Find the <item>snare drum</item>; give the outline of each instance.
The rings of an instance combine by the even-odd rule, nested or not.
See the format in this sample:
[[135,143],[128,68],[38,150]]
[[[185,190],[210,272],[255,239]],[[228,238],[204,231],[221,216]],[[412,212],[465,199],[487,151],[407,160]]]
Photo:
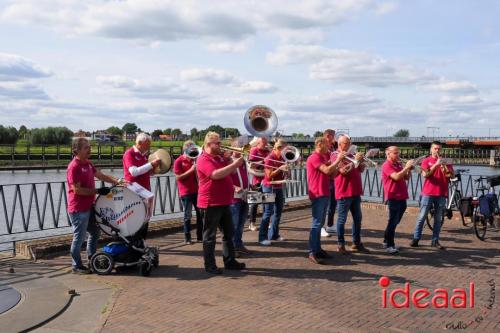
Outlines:
[[147,205],[144,199],[132,191],[123,186],[118,186],[111,189],[111,192],[107,195],[99,195],[95,204],[96,216],[96,220],[101,229],[106,233],[112,235],[112,229],[102,223],[104,219],[112,226],[120,230],[119,232],[123,237],[131,236],[138,232],[141,228],[148,220],[148,212]]
[[262,202],[265,203],[274,203],[275,201],[275,197],[276,197],[275,193],[262,193]]
[[247,193],[246,200],[248,204],[257,204],[262,203],[262,193],[257,191],[248,191]]

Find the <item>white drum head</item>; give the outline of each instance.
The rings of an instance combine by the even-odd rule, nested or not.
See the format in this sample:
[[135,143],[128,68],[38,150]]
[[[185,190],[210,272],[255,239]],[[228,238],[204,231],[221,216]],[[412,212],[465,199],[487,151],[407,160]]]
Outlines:
[[275,193],[263,193],[262,196],[262,202],[265,203],[274,203],[275,201]]
[[[125,237],[134,235],[143,226],[146,221],[147,211],[146,205],[142,198],[132,191],[124,187],[113,187],[108,195],[101,195],[97,198],[95,206],[96,213],[96,219],[99,224],[104,219],[109,222],[110,225],[120,230],[120,234]],[[98,224],[105,233],[110,234],[112,233],[111,229],[105,225]]]

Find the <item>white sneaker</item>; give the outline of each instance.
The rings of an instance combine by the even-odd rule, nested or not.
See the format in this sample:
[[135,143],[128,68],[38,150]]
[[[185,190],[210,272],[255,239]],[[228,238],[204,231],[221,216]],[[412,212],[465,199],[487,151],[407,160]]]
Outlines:
[[281,236],[280,236],[274,241],[281,241],[279,242],[284,241],[286,241],[284,240],[286,239]]
[[388,247],[386,242],[383,242],[382,244],[382,248],[387,249]]
[[256,227],[254,223],[252,222],[250,222],[249,226],[249,230],[252,231],[256,231],[257,228]]
[[387,247],[386,250],[387,253],[394,254],[399,252],[399,250],[395,247]]
[[331,235],[327,232],[325,228],[321,228],[321,237],[330,237]]
[[260,242],[259,243],[259,244],[265,246],[269,246],[271,245],[271,241],[269,240],[264,240]]
[[330,234],[335,233],[336,233],[336,229],[335,226],[327,226],[326,228],[326,232]]

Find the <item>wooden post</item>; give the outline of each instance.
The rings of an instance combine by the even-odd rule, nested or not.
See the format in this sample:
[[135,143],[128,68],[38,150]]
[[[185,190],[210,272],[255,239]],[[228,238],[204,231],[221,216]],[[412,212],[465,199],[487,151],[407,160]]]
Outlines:
[[495,156],[496,156],[495,150],[490,150],[490,154],[489,163],[490,166],[496,166]]

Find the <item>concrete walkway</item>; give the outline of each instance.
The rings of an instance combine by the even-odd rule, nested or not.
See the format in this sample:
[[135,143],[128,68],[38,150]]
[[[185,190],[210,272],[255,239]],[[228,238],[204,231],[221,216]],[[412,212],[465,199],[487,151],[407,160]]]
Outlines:
[[[442,232],[442,243],[449,248],[445,252],[429,248],[430,231],[425,229],[421,248],[408,248],[415,219],[415,214],[407,214],[398,229],[396,244],[402,247],[400,255],[389,255],[380,247],[386,222],[386,212],[382,209],[363,208],[363,242],[372,252],[368,254],[339,255],[336,251],[336,237],[323,239],[323,248],[335,256],[324,265],[316,265],[307,260],[310,209],[287,212],[283,215],[282,235],[286,240],[269,247],[257,246],[257,232],[245,232],[244,239],[248,247],[256,252],[240,260],[246,262],[248,269],[242,272],[226,271],[220,276],[211,276],[204,272],[201,244],[183,245],[181,232],[150,240],[161,248],[160,267],[152,271],[151,277],[140,277],[137,270],[108,276],[79,276],[68,274],[69,256],[61,257],[41,263],[33,264],[31,277],[40,276],[55,280],[68,288],[74,288],[81,296],[72,297],[72,302],[60,315],[34,332],[81,332],[85,331],[116,332],[295,332],[378,332],[383,331],[404,332],[465,331],[500,332],[500,309],[497,296],[500,256],[500,232],[490,231],[487,243],[477,240],[470,229],[462,226],[458,220],[447,220]],[[472,281],[475,287],[475,308],[432,308],[418,309],[410,303],[409,308],[382,308],[382,287],[378,284],[381,276],[388,276],[391,281],[387,294],[409,282],[412,294],[417,288],[427,288],[431,293],[430,299],[437,288],[447,289],[451,296],[455,288],[468,288]],[[0,315],[0,331],[5,332],[4,315]],[[2,285],[7,274],[5,264],[1,269]],[[218,264],[222,266],[220,250],[217,255]],[[347,229],[347,241],[352,240]],[[16,283],[6,282],[16,288]],[[404,300],[396,296],[398,303]]]

